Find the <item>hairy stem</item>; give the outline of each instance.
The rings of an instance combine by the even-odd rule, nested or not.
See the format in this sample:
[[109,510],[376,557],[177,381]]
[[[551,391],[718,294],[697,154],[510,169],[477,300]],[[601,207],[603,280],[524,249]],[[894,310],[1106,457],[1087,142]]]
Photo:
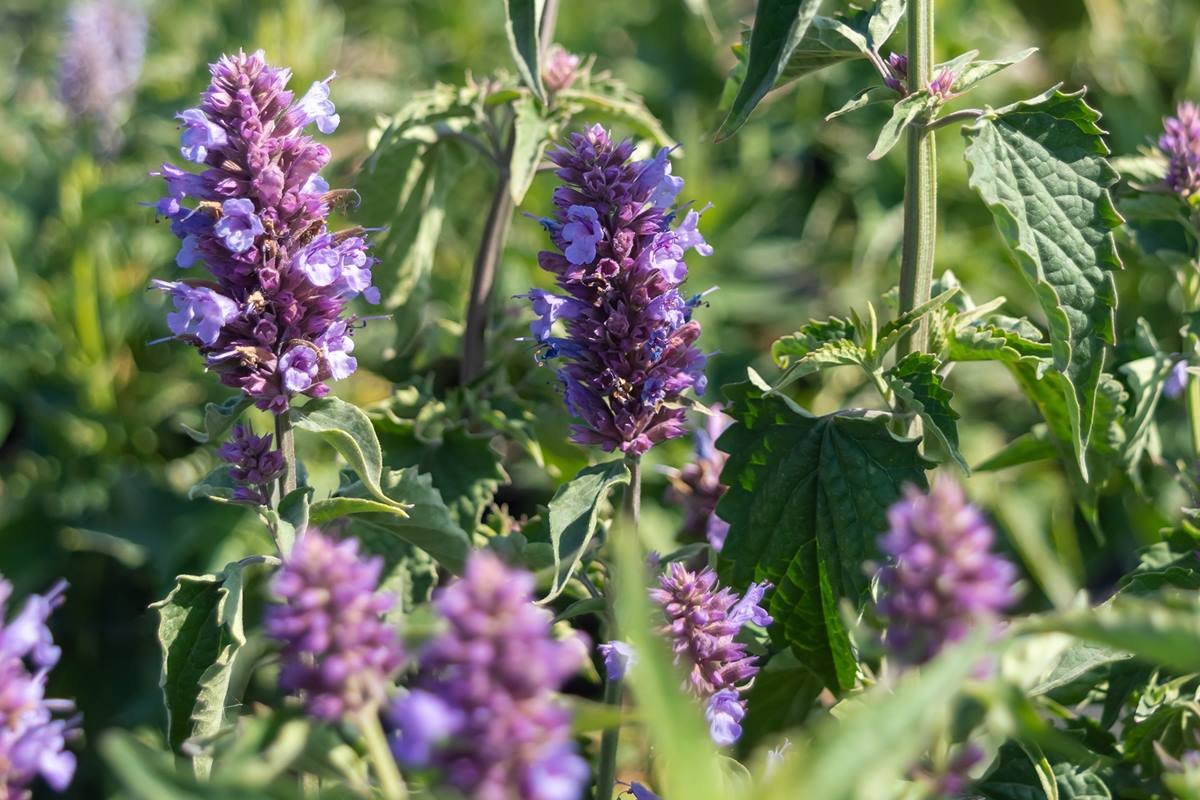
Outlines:
[[297,488],[297,474],[294,435],[289,410],[275,416],[275,433],[276,445],[283,458],[284,469],[279,478],[279,502]]
[[378,715],[377,708],[369,707],[358,714],[356,719],[374,772],[380,784],[382,796],[386,800],[407,800],[407,790],[389,746]]
[[543,57],[553,43],[558,13],[559,0],[545,0],[540,26],[539,37],[539,45],[540,51]]
[[511,181],[508,164],[515,138],[510,134],[506,151],[498,165],[499,173],[491,205],[475,260],[468,304],[460,377],[462,384],[466,385],[476,379],[483,370],[486,347],[486,335],[491,309],[491,303],[497,265],[503,250],[514,207],[510,190]]
[[[935,245],[937,185],[936,152],[934,133],[923,123],[914,123],[907,128],[907,162],[903,243],[899,294],[901,314],[930,299]],[[934,0],[910,0],[907,8],[908,76],[910,90],[928,86],[933,66]],[[928,326],[923,320],[898,347],[898,359],[911,352],[925,351],[928,339]]]

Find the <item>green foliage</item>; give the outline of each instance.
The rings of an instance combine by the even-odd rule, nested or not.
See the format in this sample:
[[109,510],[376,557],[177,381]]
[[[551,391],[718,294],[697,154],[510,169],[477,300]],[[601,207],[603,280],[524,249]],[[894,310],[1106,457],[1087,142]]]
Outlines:
[[198,443],[203,444],[218,441],[230,430],[244,411],[251,407],[252,401],[244,395],[240,393],[219,404],[208,402],[205,406],[203,421],[203,430],[198,430],[185,425],[181,426],[185,433]]
[[545,0],[505,0],[506,24],[506,31],[513,57],[523,82],[539,101],[544,101],[545,91],[543,86],[539,61],[539,32],[543,8]]
[[909,353],[885,374],[886,381],[904,407],[919,415],[925,424],[925,430],[931,433],[965,473],[971,472],[959,450],[957,423],[959,416],[949,404],[954,395],[943,386],[943,381],[940,371],[941,365],[935,356],[922,353]]
[[727,389],[736,423],[721,437],[718,446],[730,455],[722,476],[730,487],[718,506],[718,514],[731,525],[722,557],[724,576],[737,588],[762,579],[776,584],[767,608],[775,620],[771,633],[778,643],[790,645],[800,660],[833,690],[849,689],[856,681],[857,663],[839,607],[844,598],[860,609],[868,598],[869,582],[862,565],[874,556],[876,539],[886,528],[885,509],[898,498],[903,484],[925,485],[924,471],[931,465],[918,452],[916,441],[899,438],[889,431],[887,415],[851,411],[815,418],[783,396],[767,395],[745,383]]
[[[988,205],[1048,318],[1056,371],[1065,378],[1064,395],[1076,457],[1085,480],[1088,473],[1085,452],[1091,434],[1105,358],[1104,345],[1114,343],[1113,317],[1116,295],[1112,272],[1121,267],[1111,230],[1121,223],[1108,190],[1118,177],[1104,158],[1109,151],[1096,124],[1100,116],[1084,102],[1082,92],[1068,95],[1054,88],[1042,96],[989,113],[964,131],[968,141],[966,153],[971,185]],[[1069,188],[1073,196],[1068,203],[1061,198]]]
[[397,515],[405,514],[403,501],[387,496],[382,487],[383,456],[378,439],[369,417],[361,409],[340,399],[331,397],[310,401],[301,408],[292,412],[292,422],[297,429],[318,434],[338,452],[358,475],[365,490],[382,503],[395,506]]
[[602,504],[615,486],[629,486],[630,472],[623,459],[615,459],[582,469],[575,478],[559,487],[550,501],[547,514],[550,540],[553,551],[554,565],[553,581],[549,592],[541,602],[546,602],[557,597],[577,570],[599,528],[599,515]]
[[882,158],[898,143],[909,126],[924,124],[937,105],[938,99],[930,94],[927,90],[922,89],[911,93],[894,104],[891,116],[881,129],[877,140],[867,159],[878,160]]

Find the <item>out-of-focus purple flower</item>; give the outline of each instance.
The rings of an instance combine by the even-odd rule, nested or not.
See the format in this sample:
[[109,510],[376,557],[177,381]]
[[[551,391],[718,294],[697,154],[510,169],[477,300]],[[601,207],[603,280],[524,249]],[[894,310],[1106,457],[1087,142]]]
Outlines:
[[146,16],[139,4],[122,0],[78,0],[68,8],[59,60],[58,88],[60,97],[75,118],[90,118],[107,129],[106,134],[112,134],[129,103],[142,69],[147,28]]
[[1200,190],[1200,109],[1189,100],[1178,105],[1175,117],[1164,118],[1164,132],[1159,139],[1159,147],[1169,160],[1165,181],[1170,190],[1189,200]]
[[233,498],[235,502],[264,506],[270,503],[272,484],[284,470],[283,454],[272,448],[273,435],[256,436],[248,426],[237,424],[229,441],[217,450],[219,456],[230,465],[229,473],[236,486]]
[[354,317],[345,314],[348,301],[360,294],[371,303],[380,301],[379,289],[372,285],[371,269],[375,262],[361,228],[335,232],[328,229],[329,188],[318,172],[329,162],[329,150],[305,133],[311,123],[324,133],[336,128],[337,116],[329,95],[329,79],[315,84],[296,103],[287,87],[291,71],[270,66],[260,52],[225,56],[209,67],[213,78],[199,106],[180,112],[182,155],[206,168],[196,174],[167,164],[157,173],[167,183],[167,195],[155,205],[182,243],[175,262],[183,268],[202,263],[213,276],[210,288],[236,304],[236,314],[225,320],[216,337],[196,337],[194,341],[209,368],[227,385],[241,390],[263,409],[282,414],[298,392],[320,398],[329,392],[328,381],[345,378],[358,364],[351,355]]
[[531,574],[509,568],[488,551],[476,551],[469,559],[462,578],[437,591],[433,602],[447,629],[429,642],[419,654],[419,669],[411,691],[396,700],[387,714],[396,758],[409,768],[435,768],[443,782],[472,800],[504,800],[515,796],[535,800],[573,800],[580,797],[589,777],[588,765],[573,751],[568,710],[555,700],[554,692],[581,667],[588,651],[581,635],[561,642],[552,637],[552,614],[533,603],[534,580]]
[[224,326],[238,315],[239,309],[237,303],[220,292],[206,286],[193,286],[183,282],[171,282],[154,279],[152,283],[154,287],[169,293],[173,299],[175,310],[167,315],[168,328],[178,337],[194,339],[205,345],[210,345],[217,341]]
[[1181,359],[1173,365],[1163,384],[1163,393],[1168,397],[1174,399],[1181,395],[1186,387],[1190,377],[1187,361]]
[[948,69],[943,69],[929,82],[928,89],[931,95],[938,98],[943,101],[947,101],[953,97],[953,87],[956,76],[952,70]]
[[721,413],[721,404],[714,404],[711,415],[706,416],[703,426],[695,431],[695,460],[679,470],[667,473],[670,483],[666,500],[683,507],[683,533],[691,537],[705,538],[718,553],[722,549],[730,525],[715,514],[715,508],[728,487],[720,483],[720,475],[728,456],[716,448],[715,441],[732,422],[731,418]]
[[282,642],[280,685],[284,690],[301,694],[311,715],[331,722],[381,705],[390,681],[403,663],[403,652],[395,629],[382,616],[393,607],[394,597],[377,590],[383,563],[379,557],[361,558],[356,539],[336,541],[310,527],[296,542],[273,581],[272,590],[281,602],[272,603],[265,614],[264,631]]
[[542,78],[547,89],[552,92],[558,92],[568,88],[574,83],[578,76],[581,60],[579,56],[569,52],[558,44],[554,44],[549,50],[545,59]]
[[[684,410],[677,401],[687,388],[703,393],[705,356],[694,347],[701,328],[690,316],[697,302],[683,301],[679,288],[687,273],[683,254],[692,247],[703,255],[712,252],[695,228],[700,214],[690,210],[676,230],[670,227],[677,215],[660,206],[677,194],[680,183],[669,175],[666,149],[643,162],[632,162],[633,142],[614,143],[606,130],[597,125],[572,135],[568,143],[549,154],[563,183],[555,192],[556,217],[543,222],[557,250],[539,253],[539,265],[554,275],[562,294],[530,292],[540,315],[530,328],[541,345],[539,359],[563,358],[568,362],[557,371],[569,412],[583,421],[572,428],[573,441],[641,455],[657,442],[684,434]],[[549,335],[555,318],[566,322],[567,338]]]
[[937,776],[936,789],[942,797],[957,798],[962,797],[971,783],[970,771],[984,759],[984,751],[972,742],[961,746],[949,760],[941,774]]
[[78,718],[62,718],[55,715],[74,713],[71,701],[45,698],[47,677],[62,655],[47,626],[51,613],[63,603],[67,583],[59,580],[46,595],[31,595],[18,613],[6,622],[6,606],[12,594],[12,585],[0,575],[0,790],[5,798],[27,799],[31,785],[40,777],[55,791],[65,791],[73,778],[76,765],[75,756],[65,748],[78,729]]
[[727,588],[717,589],[717,574],[707,567],[698,572],[691,572],[679,562],[673,562],[659,579],[660,587],[651,591],[651,598],[662,607],[667,623],[662,632],[671,641],[676,661],[689,669],[688,687],[698,697],[705,701],[711,736],[718,745],[726,746],[736,741],[741,732],[740,722],[746,711],[740,693],[747,683],[758,671],[756,660],[735,637],[747,622],[769,626],[772,618],[758,605],[770,584],[752,584],[742,599]]
[[886,62],[886,66],[890,74],[883,78],[885,85],[901,95],[908,94],[906,89],[908,60],[906,55],[893,52],[888,55]]
[[635,781],[631,782],[624,782],[618,781],[618,784],[627,787],[618,797],[630,796],[637,800],[660,800],[659,796],[643,785]]
[[636,652],[631,645],[625,642],[616,640],[600,644],[597,648],[603,659],[608,680],[622,680],[629,670],[637,661]]
[[995,535],[979,510],[968,502],[959,484],[947,478],[939,478],[927,495],[914,487],[906,487],[904,498],[892,505],[888,512],[890,528],[878,544],[891,561],[878,571],[882,595],[878,607],[887,624],[884,642],[889,652],[902,664],[924,664],[946,645],[961,640],[975,626],[994,619],[1015,601],[1016,569],[1009,561],[991,551]]

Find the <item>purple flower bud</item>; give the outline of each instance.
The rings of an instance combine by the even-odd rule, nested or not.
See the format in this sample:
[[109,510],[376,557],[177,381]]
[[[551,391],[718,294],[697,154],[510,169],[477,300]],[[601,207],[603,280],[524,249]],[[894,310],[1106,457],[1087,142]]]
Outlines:
[[1186,101],[1178,104],[1176,116],[1164,118],[1164,131],[1157,144],[1169,160],[1165,181],[1168,188],[1188,200],[1200,190],[1200,111],[1194,103]]
[[890,74],[884,77],[884,85],[902,95],[907,94],[905,83],[907,78],[908,64],[907,56],[893,52],[889,54],[886,60],[886,66]]
[[952,70],[948,69],[944,69],[929,82],[928,89],[929,93],[944,102],[950,99],[954,96],[952,89],[956,76]]
[[239,309],[237,303],[214,289],[202,286],[193,286],[180,282],[171,282],[154,279],[152,283],[154,287],[170,293],[176,310],[167,315],[168,328],[178,337],[191,337],[206,345],[211,345],[217,340],[223,327],[238,316]]
[[711,697],[705,712],[710,728],[710,735],[713,741],[720,746],[730,746],[740,738],[742,731],[741,722],[745,714],[745,707],[737,690],[725,689],[718,692]]
[[683,532],[690,537],[706,539],[718,553],[722,548],[729,529],[729,524],[716,515],[715,510],[718,502],[728,488],[719,481],[727,456],[716,448],[715,441],[732,422],[731,418],[721,413],[721,404],[714,404],[711,415],[706,416],[704,427],[694,431],[696,460],[669,476],[671,484],[666,500],[683,507]]
[[979,510],[967,502],[961,488],[950,479],[940,478],[927,495],[910,485],[905,491],[905,497],[888,510],[890,529],[878,543],[891,562],[878,571],[882,595],[877,608],[888,624],[883,642],[895,658],[904,665],[922,664],[936,655],[945,645],[962,639],[974,627],[994,619],[1015,601],[1016,569],[1009,561],[991,552],[994,536]]
[[636,662],[636,653],[630,644],[619,641],[611,641],[598,645],[598,649],[604,661],[607,677],[610,681],[622,680],[629,670]]
[[362,559],[355,539],[336,541],[310,527],[297,541],[272,582],[273,593],[282,601],[268,606],[263,625],[267,634],[282,641],[280,686],[287,691],[301,693],[311,715],[332,722],[353,713],[378,706],[384,700],[387,687],[403,662],[403,653],[395,628],[381,617],[393,607],[394,597],[377,591],[383,563],[379,557]]
[[1168,397],[1174,399],[1181,395],[1186,387],[1190,377],[1188,370],[1188,364],[1186,360],[1179,360],[1172,367],[1163,384],[1163,393]]
[[240,503],[265,506],[270,504],[271,484],[279,477],[285,467],[282,453],[272,448],[272,435],[256,436],[249,427],[238,423],[234,429],[230,441],[220,447],[216,453],[230,465],[229,473],[236,486],[233,500]]
[[577,78],[581,62],[580,57],[567,51],[560,44],[554,44],[547,53],[543,70],[543,81],[547,89],[552,92],[562,91],[570,87]]

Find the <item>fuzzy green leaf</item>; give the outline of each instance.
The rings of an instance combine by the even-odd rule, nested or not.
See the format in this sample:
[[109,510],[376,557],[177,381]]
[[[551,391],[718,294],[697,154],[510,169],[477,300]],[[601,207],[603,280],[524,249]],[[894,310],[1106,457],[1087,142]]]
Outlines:
[[561,593],[579,565],[598,528],[598,518],[600,506],[613,488],[619,485],[629,485],[630,473],[623,459],[614,460],[584,468],[569,482],[559,487],[548,506],[548,518],[550,537],[554,558],[554,574],[551,589],[541,602],[550,601]]
[[239,394],[219,404],[213,403],[206,403],[203,423],[204,427],[203,431],[185,425],[181,426],[186,434],[198,443],[203,444],[217,441],[233,426],[242,413],[250,407],[253,401],[243,394]]
[[1029,48],[1008,57],[991,60],[971,60],[961,71],[957,71],[952,88],[953,92],[960,93],[965,92],[981,81],[1007,68],[1025,60],[1037,52],[1038,48]]
[[789,644],[802,662],[835,691],[854,684],[857,665],[837,605],[845,598],[860,607],[868,598],[868,577],[861,568],[864,561],[876,554],[876,539],[887,527],[885,511],[899,497],[904,484],[926,485],[924,471],[932,465],[919,454],[916,441],[898,438],[887,429],[887,416],[851,412],[815,418],[779,394],[763,397],[762,391],[746,383],[728,388],[734,422],[717,444],[730,455],[721,477],[730,488],[718,505],[718,514],[732,525],[722,555],[722,572],[737,589],[756,581],[769,580],[777,586],[769,596],[775,640]]
[[1121,267],[1112,232],[1121,222],[1108,190],[1118,177],[1105,158],[1108,150],[1097,122],[1100,116],[1083,101],[1083,91],[1069,95],[1055,89],[1042,96],[989,113],[964,130],[970,183],[988,206],[1047,317],[1056,370],[1066,378],[1066,401],[1075,452],[1083,476],[1087,478],[1086,450],[1096,406],[1096,397],[1105,359],[1105,343],[1113,344],[1116,291],[1112,273]]
[[543,155],[553,135],[553,127],[549,119],[543,116],[531,98],[523,97],[515,101],[514,143],[509,165],[510,185],[510,195],[515,205],[520,205],[536,174]]
[[928,115],[936,106],[937,100],[926,91],[922,90],[913,93],[897,101],[893,107],[892,115],[884,125],[871,152],[866,156],[870,160],[880,160],[899,142],[907,127],[915,122],[924,115]]
[[505,29],[513,58],[523,82],[532,91],[539,101],[544,102],[545,97],[539,61],[540,48],[539,41],[539,32],[544,0],[505,0],[506,24]]
[[942,446],[965,473],[969,474],[970,470],[960,451],[957,429],[958,414],[950,405],[953,394],[943,386],[942,378],[939,372],[940,364],[935,356],[923,353],[910,353],[885,374],[885,379],[893,391],[908,409],[918,414],[925,424],[926,430],[932,432]]
[[380,484],[383,467],[381,448],[370,418],[359,408],[338,398],[331,397],[310,401],[301,408],[291,412],[294,426],[298,429],[318,434],[337,450],[359,476],[364,486],[374,497],[387,504],[396,504],[394,500],[385,494]]
[[812,320],[795,333],[781,337],[772,344],[771,351],[772,358],[778,367],[785,369],[792,365],[793,361],[802,359],[825,344],[846,341],[853,343],[857,341],[857,332],[854,325],[848,320],[833,317],[822,321]]

